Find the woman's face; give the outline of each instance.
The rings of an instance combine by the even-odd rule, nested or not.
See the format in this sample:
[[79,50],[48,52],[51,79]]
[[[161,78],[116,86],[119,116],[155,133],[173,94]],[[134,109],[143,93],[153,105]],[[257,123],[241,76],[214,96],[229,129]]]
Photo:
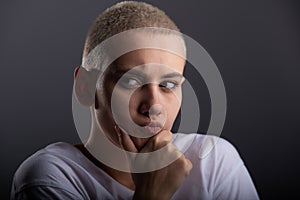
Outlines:
[[181,85],[184,79],[182,75],[185,63],[184,59],[167,51],[154,49],[143,49],[128,53],[120,57],[105,71],[102,87],[97,87],[95,104],[96,106],[95,112],[98,123],[106,134],[114,144],[118,145],[118,138],[113,126],[118,125],[125,133],[129,134],[137,149],[141,149],[150,137],[162,130],[170,130],[174,122],[180,108],[181,102]]

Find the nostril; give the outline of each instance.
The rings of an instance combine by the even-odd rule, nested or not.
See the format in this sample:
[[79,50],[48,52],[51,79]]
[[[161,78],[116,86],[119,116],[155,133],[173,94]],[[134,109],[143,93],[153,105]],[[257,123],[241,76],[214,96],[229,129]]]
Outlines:
[[149,117],[149,118],[163,114],[163,106],[160,104],[153,104],[152,106],[148,106],[144,105],[139,109],[139,112],[145,116]]
[[142,114],[148,117],[150,117],[149,111],[147,111]]
[[150,116],[154,115],[158,115],[162,113],[162,106],[159,104],[155,104],[151,106],[149,110],[149,114]]

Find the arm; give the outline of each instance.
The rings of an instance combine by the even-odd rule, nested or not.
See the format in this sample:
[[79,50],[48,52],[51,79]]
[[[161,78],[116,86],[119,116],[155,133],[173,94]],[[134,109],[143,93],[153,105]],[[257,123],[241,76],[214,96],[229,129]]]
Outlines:
[[65,189],[61,187],[57,187],[45,185],[34,185],[25,188],[20,191],[16,193],[12,190],[11,196],[11,200],[38,200],[42,199],[55,200],[63,199],[70,200],[78,200],[83,198],[81,197],[76,195]]
[[[149,140],[145,145],[139,152],[142,153],[148,152],[152,152],[161,148],[168,144],[169,144],[166,155],[161,155],[161,157],[155,159],[155,162],[159,162],[167,156],[181,155],[179,158],[169,165],[161,169],[149,172],[143,173],[133,173],[132,176],[136,187],[133,199],[143,199],[147,200],[156,199],[170,199],[179,187],[183,181],[189,173],[192,168],[192,164],[183,154],[182,156],[176,146],[170,143],[172,139],[172,132],[164,130],[149,139]],[[120,142],[125,150],[138,153],[128,135],[123,133],[119,130],[117,130],[118,134],[122,136]],[[133,165],[134,164],[145,165],[149,164],[154,161],[149,159],[144,156],[140,159],[138,154],[134,161]]]

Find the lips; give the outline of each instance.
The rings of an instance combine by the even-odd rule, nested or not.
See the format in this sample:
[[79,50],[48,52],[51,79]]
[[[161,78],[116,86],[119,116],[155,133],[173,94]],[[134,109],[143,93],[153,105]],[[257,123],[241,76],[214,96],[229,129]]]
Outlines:
[[151,122],[145,126],[141,127],[145,130],[145,132],[149,134],[149,137],[145,138],[142,138],[130,136],[134,144],[138,151],[139,151],[144,147],[151,137],[161,131],[163,127],[162,123],[158,122]]
[[162,129],[163,125],[159,122],[151,122],[145,126],[144,127],[144,128],[146,131],[152,133],[150,134],[155,134],[157,133]]

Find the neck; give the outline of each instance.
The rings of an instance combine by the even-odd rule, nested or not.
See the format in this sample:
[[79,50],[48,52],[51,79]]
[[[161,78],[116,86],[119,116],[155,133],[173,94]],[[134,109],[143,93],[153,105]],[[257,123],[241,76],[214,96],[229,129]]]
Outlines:
[[132,190],[135,190],[135,185],[132,178],[131,173],[125,172],[120,171],[112,168],[104,164],[96,159],[84,146],[84,144],[78,144],[74,146],[76,147],[91,161],[98,167],[100,168],[113,178],[115,180],[126,187]]
[[[113,178],[115,180],[129,189],[134,190],[135,186],[131,175],[126,157],[124,153],[119,144],[114,143],[112,139],[108,139],[108,137],[92,122],[92,127],[89,139],[85,144],[77,145],[86,157],[93,162],[96,166],[100,168]],[[110,136],[116,135],[113,131],[112,134],[107,134]]]

